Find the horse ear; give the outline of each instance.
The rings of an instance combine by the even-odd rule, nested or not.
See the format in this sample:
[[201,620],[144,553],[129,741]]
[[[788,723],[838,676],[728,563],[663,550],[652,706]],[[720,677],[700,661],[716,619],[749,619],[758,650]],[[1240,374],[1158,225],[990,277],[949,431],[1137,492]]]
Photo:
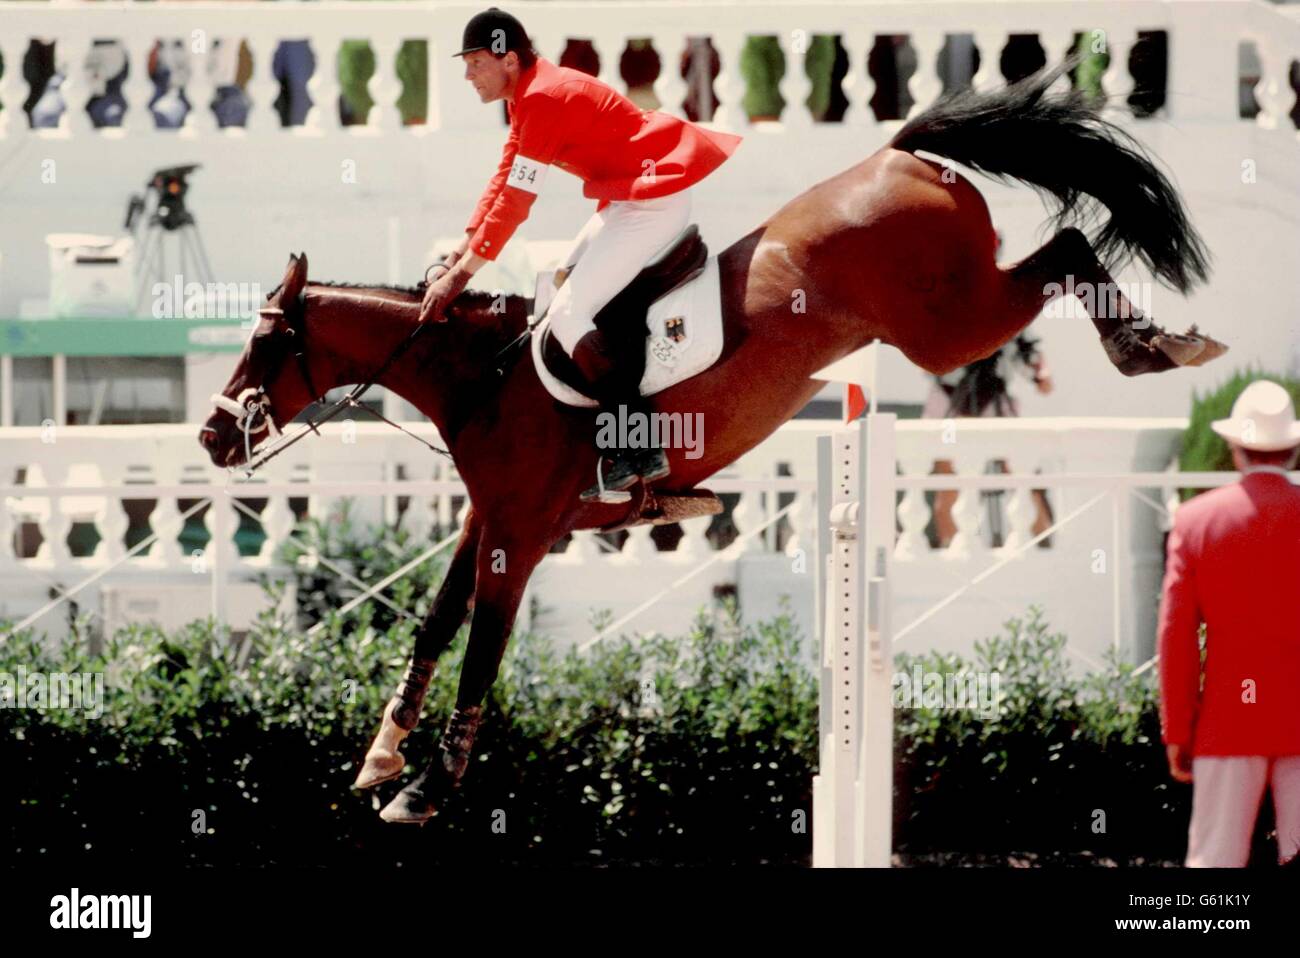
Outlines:
[[281,283],[280,303],[295,300],[306,286],[308,271],[308,263],[305,253],[295,256],[291,254],[287,268]]

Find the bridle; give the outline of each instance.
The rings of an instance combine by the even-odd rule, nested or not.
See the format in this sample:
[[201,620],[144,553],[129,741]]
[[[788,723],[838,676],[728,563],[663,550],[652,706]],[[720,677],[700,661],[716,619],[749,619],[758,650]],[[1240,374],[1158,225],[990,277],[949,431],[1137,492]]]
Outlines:
[[[415,439],[437,453],[452,459],[450,452],[434,445],[383,415],[360,405],[359,400],[407,349],[428,323],[419,323],[366,382],[357,385],[345,395],[304,423],[304,427],[292,436],[286,437],[275,420],[268,390],[283,367],[286,357],[282,351],[291,351],[315,404],[322,403],[324,394],[315,388],[306,356],[305,287],[286,309],[279,307],[265,307],[258,310],[259,317],[281,320],[269,336],[283,337],[283,344],[273,356],[269,372],[259,385],[246,387],[233,399],[217,392],[209,398],[215,407],[231,415],[243,437],[245,452],[244,478],[249,478],[262,466],[311,432],[319,435],[318,427],[332,419],[346,407],[366,411]],[[263,433],[274,442],[261,450],[257,459],[253,459],[253,447]]]

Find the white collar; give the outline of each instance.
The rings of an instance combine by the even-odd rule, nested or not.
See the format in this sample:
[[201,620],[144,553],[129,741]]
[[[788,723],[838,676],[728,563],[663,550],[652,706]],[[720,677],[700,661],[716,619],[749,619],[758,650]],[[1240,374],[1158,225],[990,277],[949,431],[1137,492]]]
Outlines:
[[1243,471],[1243,475],[1247,475],[1260,472],[1276,474],[1284,477],[1288,477],[1288,471],[1278,465],[1259,464],[1247,467]]

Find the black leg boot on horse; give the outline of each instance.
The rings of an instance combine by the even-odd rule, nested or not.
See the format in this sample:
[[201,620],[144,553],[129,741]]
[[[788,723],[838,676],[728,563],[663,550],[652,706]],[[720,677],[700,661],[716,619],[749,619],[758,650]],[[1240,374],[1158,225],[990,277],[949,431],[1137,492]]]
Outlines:
[[432,763],[410,784],[405,787],[380,813],[382,820],[392,823],[422,824],[435,814],[459,786],[467,768],[475,737],[482,720],[483,706],[468,706],[454,709],[445,727],[439,747],[439,758]]
[[[645,422],[645,441],[636,445],[601,447],[602,457],[597,463],[596,483],[581,494],[582,501],[607,502],[623,502],[629,499],[627,491],[639,481],[649,483],[668,476],[670,469],[666,454],[654,441],[650,404],[640,394],[639,388],[644,362],[644,337],[629,337],[625,343],[614,343],[602,330],[593,330],[582,337],[573,349],[573,360],[586,379],[591,395],[599,402],[602,415],[609,415],[615,424]],[[604,467],[606,457],[611,461],[607,471]],[[615,427],[616,438],[621,431]]]

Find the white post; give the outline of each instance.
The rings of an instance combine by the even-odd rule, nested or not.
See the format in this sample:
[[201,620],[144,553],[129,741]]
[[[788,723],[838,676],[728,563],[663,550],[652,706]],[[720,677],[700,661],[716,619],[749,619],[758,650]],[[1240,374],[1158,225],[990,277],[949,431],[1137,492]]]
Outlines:
[[13,360],[12,354],[0,355],[0,427],[13,427],[14,413],[14,383]]
[[211,515],[210,531],[212,538],[207,553],[211,579],[212,616],[218,627],[226,624],[227,567],[227,548],[230,544],[233,532],[229,524],[231,516],[231,506],[225,498],[220,496],[213,496],[209,508]]
[[819,703],[820,773],[813,781],[813,862],[815,867],[889,867],[892,848],[892,772],[893,768],[892,649],[889,616],[888,578],[894,543],[895,455],[895,415],[872,413],[853,427],[840,430],[825,443],[819,443],[819,488],[825,497],[819,510],[828,518],[831,546],[826,568]]
[[52,418],[57,428],[67,424],[66,394],[66,358],[62,353],[51,356],[52,406]]
[[864,544],[863,573],[867,579],[866,600],[866,656],[862,671],[862,734],[858,769],[862,791],[859,825],[855,833],[858,851],[855,864],[864,867],[890,867],[892,848],[893,705],[892,700],[893,655],[889,611],[889,576],[895,537],[895,414],[872,413],[867,417],[863,429],[866,449],[864,503],[860,516],[861,538]]

